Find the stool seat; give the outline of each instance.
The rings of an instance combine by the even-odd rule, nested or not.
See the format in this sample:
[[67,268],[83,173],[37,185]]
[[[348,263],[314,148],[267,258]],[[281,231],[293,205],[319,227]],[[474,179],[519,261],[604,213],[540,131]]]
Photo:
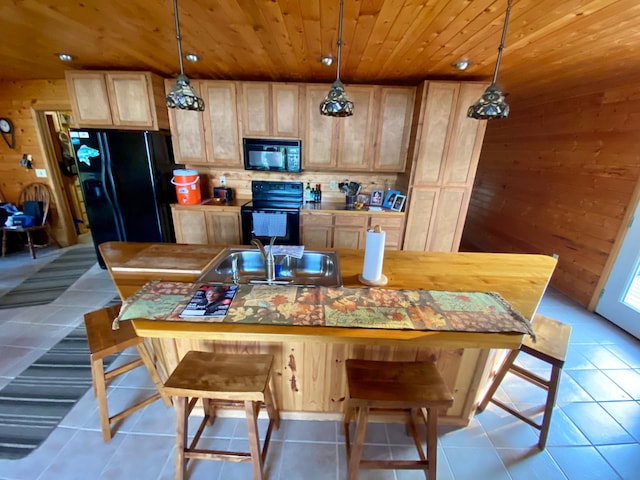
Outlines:
[[[343,423],[345,431],[349,480],[356,480],[359,468],[380,469],[423,469],[429,480],[435,480],[437,453],[437,424],[438,408],[449,408],[453,402],[453,397],[434,364],[430,362],[394,362],[347,359],[346,364],[348,395]],[[413,436],[420,460],[377,460],[361,459],[369,412],[374,409],[391,410],[404,410],[410,413],[407,425],[409,433]],[[422,444],[417,431],[416,422],[419,413],[427,427],[426,454],[422,449]],[[357,412],[354,443],[351,444],[349,429],[350,418]]]
[[[545,316],[536,314],[532,322],[532,329],[535,335],[535,342],[527,336],[518,350],[512,350],[498,371],[487,392],[478,407],[478,411],[484,410],[489,402],[494,404],[540,431],[538,447],[543,450],[546,445],[551,419],[557,396],[561,372],[565,362],[571,330],[571,326]],[[510,406],[493,397],[507,373],[511,373],[547,391],[547,396],[542,421],[538,423]],[[551,366],[551,372],[549,378],[544,378],[514,363],[520,353],[524,353],[547,363]]]
[[[273,356],[265,354],[247,355],[221,354],[211,352],[189,351],[179,363],[165,383],[164,390],[167,394],[175,396],[176,414],[176,480],[182,480],[185,474],[186,464],[189,459],[251,461],[254,479],[259,480],[263,479],[263,467],[272,431],[279,428],[279,416],[269,386]],[[237,452],[201,449],[196,447],[206,425],[212,424],[215,417],[215,406],[221,402],[244,403],[250,452]],[[188,435],[188,418],[198,400],[203,398],[204,417],[191,443],[187,445]],[[265,406],[269,417],[269,421],[262,450],[258,433],[257,417],[261,405]]]
[[[137,336],[130,322],[121,322],[117,330],[112,330],[112,323],[119,313],[121,306],[117,305],[88,313],[84,317],[88,345],[90,352],[91,371],[95,395],[97,399],[102,433],[105,443],[112,438],[111,424],[116,422],[151,403],[161,398],[167,407],[171,405],[169,397],[163,393],[161,380],[141,337]],[[158,392],[110,417],[106,392],[106,381],[143,365],[146,367]],[[105,372],[103,358],[135,346],[140,358]]]

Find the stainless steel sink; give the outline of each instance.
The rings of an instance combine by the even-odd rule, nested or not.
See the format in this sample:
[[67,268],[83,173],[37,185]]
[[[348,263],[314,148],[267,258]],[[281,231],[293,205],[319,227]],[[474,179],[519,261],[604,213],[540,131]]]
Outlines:
[[[276,277],[272,284],[281,285],[316,286],[337,287],[342,286],[342,281],[337,253],[333,251],[327,251],[305,250],[301,259],[283,255],[275,255]],[[250,248],[226,248],[214,260],[209,270],[203,273],[199,280],[200,282],[215,283],[237,283],[241,284],[254,283],[267,283],[263,257],[258,249]]]

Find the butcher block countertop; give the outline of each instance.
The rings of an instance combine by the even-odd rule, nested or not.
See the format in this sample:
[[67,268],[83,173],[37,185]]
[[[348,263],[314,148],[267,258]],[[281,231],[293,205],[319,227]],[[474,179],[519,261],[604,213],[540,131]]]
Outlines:
[[[454,393],[454,403],[441,418],[442,423],[466,425],[473,416],[491,375],[501,357],[501,348],[518,348],[524,334],[448,331],[427,331],[337,327],[308,325],[273,325],[257,324],[177,322],[136,318],[131,320],[138,334],[145,337],[162,378],[166,378],[189,350],[216,351],[243,354],[260,351],[274,354],[274,395],[284,418],[339,420],[342,415],[346,384],[344,362],[349,358],[365,358],[392,361],[433,360],[448,386]],[[528,320],[533,316],[556,265],[556,259],[541,255],[385,251],[383,271],[389,280],[385,288],[415,290],[439,290],[463,292],[497,292]],[[194,282],[223,246],[107,242],[99,247],[122,299],[131,296],[150,280],[163,280],[177,282]],[[362,288],[357,276],[362,272],[364,250],[338,250],[344,288]]]
[[[383,271],[389,281],[385,288],[416,290],[437,290],[471,292],[497,292],[527,319],[532,317],[545,290],[556,263],[556,259],[541,255],[518,254],[456,253],[385,251]],[[225,247],[201,245],[164,244],[109,242],[99,246],[121,297],[126,298],[133,294],[149,280],[167,280],[185,282],[193,282],[205,271],[215,256]],[[460,341],[459,346],[471,346],[495,348],[517,347],[522,339],[522,335],[485,335],[471,334],[464,340],[460,334],[450,339],[442,332],[428,332],[446,343]],[[363,288],[357,277],[362,273],[364,250],[337,249],[344,288]],[[145,328],[145,334],[152,336],[180,335],[180,329],[188,336],[206,335],[206,330],[223,327],[210,325],[168,324],[136,321],[136,327]],[[250,329],[264,330],[263,326],[245,326],[232,327],[233,332],[249,334]],[[298,334],[303,333],[300,327],[293,327]],[[291,333],[275,328],[279,334]],[[157,330],[156,335],[151,334],[153,329]],[[407,333],[407,340],[412,336]]]

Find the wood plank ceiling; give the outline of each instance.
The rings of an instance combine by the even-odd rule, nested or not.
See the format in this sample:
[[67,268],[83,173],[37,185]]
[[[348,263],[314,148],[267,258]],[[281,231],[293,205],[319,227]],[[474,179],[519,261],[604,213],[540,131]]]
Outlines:
[[[104,69],[149,70],[166,77],[177,75],[178,65],[172,0],[5,0],[0,3],[0,29],[4,40],[0,45],[0,80],[63,78],[65,69]],[[490,80],[494,69],[507,0],[345,0],[341,78],[346,83],[415,84],[424,79]],[[318,82],[331,82],[335,76],[335,65],[326,68],[318,60],[324,55],[336,55],[339,0],[179,0],[183,53],[197,53],[202,61],[184,64],[186,75],[194,78]],[[640,76],[640,1],[630,0],[514,0],[498,83],[512,98],[545,95],[548,89],[563,90],[585,84]],[[464,72],[452,68],[452,62],[468,58],[473,64]],[[62,64],[55,54],[70,53],[75,60]]]

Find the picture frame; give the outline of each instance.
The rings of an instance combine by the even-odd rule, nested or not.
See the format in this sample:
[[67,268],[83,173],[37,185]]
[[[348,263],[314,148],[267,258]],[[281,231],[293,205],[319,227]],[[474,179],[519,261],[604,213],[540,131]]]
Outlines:
[[406,196],[404,195],[396,195],[395,200],[393,204],[390,208],[392,209],[390,210],[401,212],[403,207],[406,200]]
[[388,190],[384,199],[383,205],[382,205],[384,208],[391,209],[395,202],[397,195],[400,195],[400,191],[394,190]]
[[371,206],[382,206],[384,197],[384,192],[381,190],[374,190],[371,192],[369,204]]

